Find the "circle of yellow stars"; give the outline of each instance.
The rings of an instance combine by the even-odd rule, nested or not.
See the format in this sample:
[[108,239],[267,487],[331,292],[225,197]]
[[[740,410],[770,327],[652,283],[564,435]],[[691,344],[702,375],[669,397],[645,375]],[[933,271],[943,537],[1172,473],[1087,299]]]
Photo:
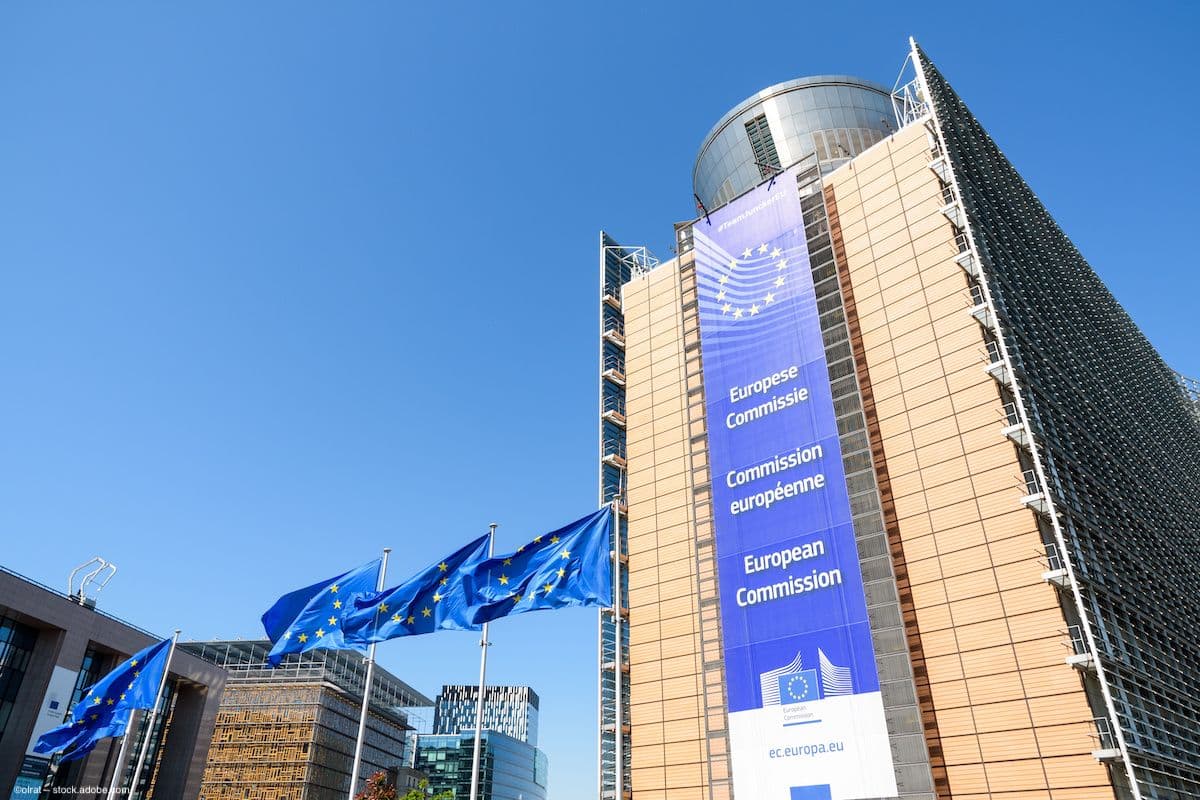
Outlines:
[[[126,700],[128,692],[133,690],[136,679],[140,677],[141,670],[133,669],[132,675],[134,680],[130,681],[125,690],[108,697],[94,696],[95,692],[90,688],[76,708],[71,711],[71,716],[76,717],[80,708],[97,709],[101,711],[113,706],[118,702]],[[74,720],[74,724],[80,726],[86,725],[89,720],[94,722],[99,719],[99,714],[95,711],[90,714],[86,712]],[[128,664],[127,668],[134,668],[138,666],[139,662],[138,658],[132,658]],[[87,699],[91,697],[91,705],[87,706]]]
[[[735,306],[728,299],[726,286],[730,279],[730,274],[723,274],[718,280],[719,288],[716,294],[716,299],[720,305],[722,315],[737,320],[758,315],[765,307],[776,301],[776,291],[768,291],[760,301],[753,302],[747,307]],[[776,259],[775,266],[779,274],[774,282],[774,287],[777,291],[785,285],[786,279],[784,274],[788,266],[788,259],[782,256],[782,250],[777,246],[771,250],[766,243],[761,243],[757,250],[747,247],[742,254],[743,261],[754,257],[756,253],[760,256],[766,255],[772,259]],[[735,257],[728,264],[731,273],[741,264]]]
[[[531,596],[535,596],[540,592],[544,595],[550,595],[556,586],[555,582],[548,582],[539,587],[534,587]],[[508,598],[515,604],[520,603],[526,596],[515,587],[510,591]],[[502,570],[496,581],[498,586],[505,587],[509,586],[512,578]],[[541,545],[545,537],[539,536],[534,538],[530,545],[522,545],[517,548],[516,554],[524,552],[527,547]],[[561,580],[567,576],[567,566],[560,566],[555,572],[557,579]],[[559,553],[559,557],[565,561],[569,561],[571,554],[569,550],[564,547]],[[554,535],[548,538],[548,545],[552,546],[560,543],[560,537]],[[513,562],[513,556],[502,558],[501,566],[511,566]]]

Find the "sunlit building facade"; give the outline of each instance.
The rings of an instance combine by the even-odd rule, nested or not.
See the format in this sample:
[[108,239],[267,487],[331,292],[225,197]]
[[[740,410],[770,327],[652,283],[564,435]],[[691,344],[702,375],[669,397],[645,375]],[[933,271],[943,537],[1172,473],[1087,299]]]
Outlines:
[[[851,798],[1076,800],[1200,798],[1200,594],[1200,434],[1194,388],[1168,368],[937,69],[914,43],[894,91],[850,78],[799,80],[764,91],[727,114],[703,145],[693,180],[703,216],[675,227],[677,256],[661,263],[604,235],[601,244],[601,498],[623,500],[624,628],[604,617],[601,664],[601,796],[650,800]],[[810,393],[828,403],[833,438],[822,439],[825,459],[838,458],[827,508],[845,504],[847,537],[835,569],[800,573],[789,562],[821,563],[825,539],[746,557],[745,575],[774,568],[784,582],[734,592],[725,543],[754,535],[750,513],[788,522],[787,503],[813,485],[775,479],[814,453],[813,447],[749,467],[726,470],[725,437],[767,415],[804,417]],[[863,607],[867,662],[828,643],[754,679],[754,705],[784,721],[779,728],[747,729],[737,641],[755,601],[794,600],[833,573],[855,586],[843,596]],[[716,366],[730,366],[712,323],[767,313],[775,294],[738,301],[737,269],[760,263],[779,287],[805,286],[794,324],[782,317],[775,338],[793,338],[822,372],[819,386],[784,368],[731,393],[731,405],[766,386],[782,389],[759,407],[714,418]],[[800,712],[832,708],[865,686],[879,709],[879,757],[858,762],[884,789],[864,794],[849,777],[820,777],[826,745],[775,745],[830,722]],[[717,283],[710,253],[724,231],[768,215],[795,208],[786,226],[804,250],[790,265],[767,245],[723,253],[730,266]],[[779,94],[835,81],[824,116]],[[873,722],[862,721],[836,743],[853,752]],[[746,792],[764,778],[755,771],[774,771],[783,789]],[[728,505],[730,489],[766,487]],[[789,636],[790,616],[781,613],[772,635]]]
[[[181,643],[179,649],[224,668],[230,676],[217,713],[199,794],[200,800],[342,800],[348,796],[367,668],[361,654],[350,651],[315,650],[286,656],[277,668],[267,665],[270,641],[237,640]],[[401,786],[415,784],[413,769],[415,735],[433,702],[384,669],[375,668],[360,770],[360,782],[382,770]]]

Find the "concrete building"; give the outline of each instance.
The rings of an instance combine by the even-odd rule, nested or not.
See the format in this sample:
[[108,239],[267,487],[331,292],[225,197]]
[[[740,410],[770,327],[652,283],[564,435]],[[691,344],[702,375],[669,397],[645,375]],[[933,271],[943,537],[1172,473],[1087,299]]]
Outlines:
[[[87,757],[52,768],[50,759],[31,752],[37,739],[43,733],[61,724],[67,711],[83,696],[85,689],[130,656],[166,635],[155,635],[96,609],[94,601],[63,593],[0,568],[0,797],[36,797],[42,787],[60,794],[91,793],[99,787],[107,789],[118,766],[130,777],[145,729],[145,714],[140,712],[131,725],[131,742],[125,764],[116,765],[120,739],[103,740]],[[177,649],[170,663],[163,713],[159,715],[139,785],[127,797],[197,799],[209,742],[226,677],[222,669]]]
[[[766,90],[730,111],[709,136],[696,163],[695,188],[704,216],[675,226],[677,257],[663,262],[601,234],[601,502],[622,499],[623,628],[607,617],[601,631],[601,797],[672,800],[852,798],[1079,800],[1200,797],[1200,600],[1193,587],[1200,572],[1200,434],[1193,387],[1168,368],[937,69],[914,42],[879,138],[815,132],[850,127],[879,132],[858,110],[872,85],[852,79],[796,81]],[[765,225],[779,223],[761,247],[724,249],[740,226]],[[828,115],[778,100],[794,87],[820,88]],[[766,352],[799,354],[772,366],[755,361]],[[716,159],[712,140],[734,139]]]
[[[226,668],[229,679],[219,708],[199,794],[201,800],[343,800],[347,796],[360,715],[366,667],[361,653],[318,650],[287,656],[276,669],[266,665],[271,643],[264,641],[181,642],[180,649]],[[370,711],[360,770],[360,782],[379,770],[389,772],[397,786],[412,787],[420,777],[412,768],[416,720],[433,702],[377,665],[373,676]]]

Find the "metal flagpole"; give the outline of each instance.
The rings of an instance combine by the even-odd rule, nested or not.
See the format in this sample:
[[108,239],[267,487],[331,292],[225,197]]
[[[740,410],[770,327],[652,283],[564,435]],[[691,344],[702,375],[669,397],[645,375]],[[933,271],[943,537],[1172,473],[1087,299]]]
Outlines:
[[[353,800],[360,770],[361,760],[367,722],[372,682],[375,663],[376,642],[369,645],[367,659],[367,670],[364,683],[362,704],[348,795],[348,800]],[[387,565],[391,548],[384,548],[381,566],[377,581],[376,592],[382,592],[384,588]]]
[[107,796],[107,800],[114,800],[122,775],[126,755],[126,751],[129,739],[128,730],[129,726],[132,725],[132,711],[130,722],[126,727],[126,733],[121,736],[122,740],[109,789]]
[[[486,672],[487,649],[490,645],[488,638],[489,624],[483,623],[480,643],[481,649],[480,676],[477,700],[475,732],[473,754],[470,800],[478,800],[478,789],[480,773],[481,739]],[[494,556],[494,536],[497,523],[490,524],[488,558]]]
[[181,631],[176,628],[169,650],[163,673],[155,698],[154,705],[150,711],[137,763],[129,786],[128,795],[131,796],[137,789],[140,776],[149,748],[149,744],[156,722],[159,708],[167,681],[172,657]]
[[623,659],[622,648],[623,622],[621,610],[621,551],[622,547],[619,508],[620,492],[612,501],[612,511],[614,526],[614,607],[613,612],[615,637],[615,734],[614,738],[615,752],[615,779],[616,800],[624,800],[623,727],[623,714],[622,681]]

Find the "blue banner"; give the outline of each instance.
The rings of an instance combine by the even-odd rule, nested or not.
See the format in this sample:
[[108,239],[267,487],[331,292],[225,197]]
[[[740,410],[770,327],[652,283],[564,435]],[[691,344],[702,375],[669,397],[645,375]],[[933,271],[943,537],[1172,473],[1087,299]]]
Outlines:
[[694,227],[695,250],[734,786],[735,796],[779,800],[825,796],[834,800],[895,795],[896,790],[820,325],[795,174],[792,170],[712,213]]

